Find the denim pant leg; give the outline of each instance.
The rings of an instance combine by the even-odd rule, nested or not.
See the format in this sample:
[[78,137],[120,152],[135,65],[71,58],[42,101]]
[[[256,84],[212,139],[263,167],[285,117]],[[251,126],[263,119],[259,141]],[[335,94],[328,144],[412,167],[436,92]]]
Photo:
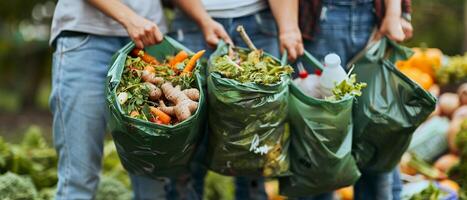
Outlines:
[[362,176],[357,182],[354,189],[355,199],[364,200],[371,200],[375,199],[382,200],[399,200],[400,198],[402,185],[399,177],[399,173],[398,169],[394,169],[393,171],[384,173],[375,173],[365,172],[367,173],[362,172]]
[[130,175],[130,179],[132,184],[132,187],[134,194],[133,200],[164,200],[166,199],[166,195],[165,188],[169,181],[164,178],[159,179],[157,180],[150,178],[142,176]]
[[[319,29],[316,33],[313,40],[304,40],[304,48],[319,60],[323,61],[325,56],[330,53],[337,53],[341,58],[342,64],[343,66],[349,62],[356,54],[364,48],[368,41],[376,22],[372,3],[358,4],[354,6],[343,6],[323,3],[323,12],[319,21]],[[305,66],[306,70],[313,72],[312,68]]]
[[[58,167],[58,179],[56,199],[92,199],[95,193],[99,179],[103,149],[103,143],[106,125],[107,106],[106,106],[104,89],[108,66],[111,56],[127,42],[128,38],[118,37],[106,37],[84,34],[74,34],[59,37],[56,42],[56,50],[53,55],[52,78],[52,90],[50,98],[50,105],[53,115],[53,134],[54,144],[59,158]],[[144,191],[145,193],[154,191]]]
[[401,179],[400,176],[400,170],[398,165],[393,171],[392,174],[393,181],[392,188],[393,200],[399,200],[401,199],[402,191],[403,184]]
[[94,39],[89,35],[83,34],[81,35],[59,37],[56,44],[57,46],[53,56],[52,83],[52,91],[50,99],[50,104],[53,115],[53,129],[54,145],[57,151],[59,159],[58,166],[58,181],[56,199],[92,199],[99,181],[104,137],[106,124],[105,119],[106,108],[105,104],[104,85],[107,69],[106,65],[111,56],[109,52],[99,51],[94,48],[96,43],[88,41]]

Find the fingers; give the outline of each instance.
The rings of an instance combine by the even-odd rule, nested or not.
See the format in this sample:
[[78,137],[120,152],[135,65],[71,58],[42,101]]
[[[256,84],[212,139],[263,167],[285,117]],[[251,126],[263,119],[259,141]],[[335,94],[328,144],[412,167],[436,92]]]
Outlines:
[[154,23],[150,22],[148,23],[145,24],[147,25],[131,28],[129,31],[131,39],[134,41],[135,45],[139,48],[144,48],[144,47],[153,45],[159,43],[163,40],[163,36],[156,25]]
[[293,61],[294,60],[297,58],[297,53],[295,49],[294,48],[290,48],[288,51],[288,59]]
[[304,51],[304,48],[300,33],[291,33],[283,34],[280,36],[281,52],[284,52],[284,50],[287,50],[288,56],[288,60],[293,61],[295,61],[299,56],[303,55]]
[[217,43],[219,42],[219,40],[218,36],[212,33],[208,33],[205,37],[206,43],[207,43],[209,47],[213,48],[216,47]]
[[223,40],[228,44],[231,46],[234,46],[233,42],[230,37],[225,31],[222,27],[222,31],[219,33],[219,37]]
[[217,46],[218,43],[221,39],[232,46],[233,46],[233,43],[230,37],[227,33],[222,25],[214,21],[211,22],[211,23],[203,28],[203,32],[205,36],[206,43],[207,43],[209,47],[213,48]]
[[411,24],[411,23],[404,19],[402,19],[401,22],[402,28],[405,36],[405,40],[412,38],[413,34],[413,28]]
[[146,41],[147,42],[149,42],[144,44],[146,45],[152,45],[156,43],[155,36],[155,27],[153,27],[149,25],[148,25],[144,27],[146,28],[144,30]]

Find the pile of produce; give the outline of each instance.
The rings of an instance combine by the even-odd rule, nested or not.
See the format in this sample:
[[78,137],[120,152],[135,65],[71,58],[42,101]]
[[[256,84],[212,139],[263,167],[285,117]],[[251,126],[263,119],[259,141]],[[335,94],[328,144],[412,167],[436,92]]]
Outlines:
[[[432,131],[441,131],[442,140],[430,138],[422,143],[431,152],[441,152],[441,155],[432,155],[424,159],[410,150],[404,155],[401,161],[401,172],[410,177],[416,181],[427,180],[436,182],[436,186],[447,189],[458,194],[461,199],[467,198],[467,165],[467,149],[465,144],[467,144],[467,82],[457,87],[457,93],[451,92],[447,92],[440,94],[440,91],[445,90],[434,83],[428,90],[432,94],[438,98],[438,104],[436,109],[427,121],[419,127],[414,135],[414,139],[417,138],[417,134],[423,135],[428,134]],[[416,195],[411,199],[438,199],[431,197],[439,195],[435,187],[431,187]],[[427,125],[435,120],[444,120],[446,124],[445,128],[434,130],[442,125],[432,126]],[[431,151],[438,148],[442,149]],[[426,159],[432,157],[434,159]]]
[[435,74],[437,70],[441,67],[441,63],[443,55],[439,49],[422,47],[423,48],[413,48],[414,54],[409,60],[405,61],[397,61],[396,65],[400,71],[417,83],[423,87],[424,89],[428,89],[432,86],[435,81]]
[[172,57],[167,58],[164,62],[160,62],[147,53],[139,49],[134,49],[127,58],[121,81],[117,89],[117,98],[124,112],[128,115],[134,118],[159,124],[170,125],[174,125],[187,119],[198,109],[198,102],[200,95],[199,91],[195,86],[195,78],[192,73],[199,58],[205,53],[204,49],[191,56],[183,50]]
[[[57,156],[55,150],[48,144],[43,136],[40,128],[33,125],[27,129],[21,142],[17,144],[9,143],[5,141],[0,136],[0,199],[25,199],[50,200],[54,198],[55,190],[57,182]],[[113,199],[130,200],[131,198],[130,185],[127,173],[121,165],[113,142],[106,142],[104,151],[103,174],[96,197],[98,199],[109,199],[109,195],[112,195]]]
[[449,57],[448,56],[444,56],[440,50],[435,48],[413,48],[415,53],[409,60],[403,61],[398,61],[396,65],[400,71],[420,85],[425,89],[429,89],[432,85],[436,83],[440,85],[456,84],[460,84],[467,81],[467,54]]
[[464,119],[461,125],[461,128],[456,137],[456,145],[458,149],[460,159],[455,166],[451,168],[449,172],[449,176],[458,183],[459,183],[460,187],[459,195],[460,199],[467,199],[467,119]]
[[466,53],[462,56],[457,56],[449,57],[447,62],[446,65],[442,66],[436,73],[436,79],[438,83],[442,85],[450,84],[455,84],[465,82],[467,81],[467,53]]
[[236,80],[242,83],[249,83],[251,82],[263,85],[269,85],[277,83],[281,80],[282,75],[289,75],[293,72],[293,68],[288,65],[283,67],[280,62],[268,56],[264,56],[262,50],[252,50],[249,54],[247,50],[235,48],[233,54],[221,56],[214,59],[214,66],[215,64],[214,72],[218,72],[223,76],[227,78]]

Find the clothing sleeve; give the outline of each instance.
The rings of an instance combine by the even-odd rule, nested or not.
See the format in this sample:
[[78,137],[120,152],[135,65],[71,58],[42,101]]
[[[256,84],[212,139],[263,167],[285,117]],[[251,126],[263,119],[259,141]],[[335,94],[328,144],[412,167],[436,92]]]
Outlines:
[[402,13],[408,13],[410,14],[412,12],[411,7],[411,0],[402,0]]

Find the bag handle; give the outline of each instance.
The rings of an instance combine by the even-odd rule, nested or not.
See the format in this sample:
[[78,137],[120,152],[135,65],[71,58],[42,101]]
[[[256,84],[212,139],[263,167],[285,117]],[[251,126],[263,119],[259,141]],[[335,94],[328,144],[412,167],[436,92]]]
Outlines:
[[316,59],[313,55],[306,50],[304,50],[304,53],[299,59],[306,62],[306,64],[308,64],[314,68],[322,71],[324,68],[323,64]]
[[135,45],[133,41],[131,41],[127,44],[121,49],[114,54],[111,60],[112,60],[112,64],[109,69],[107,75],[108,79],[110,79],[110,86],[113,88],[116,84],[116,83],[120,82],[121,76],[118,75],[123,72],[123,68],[118,66],[120,63],[125,62],[127,54],[135,47]]

